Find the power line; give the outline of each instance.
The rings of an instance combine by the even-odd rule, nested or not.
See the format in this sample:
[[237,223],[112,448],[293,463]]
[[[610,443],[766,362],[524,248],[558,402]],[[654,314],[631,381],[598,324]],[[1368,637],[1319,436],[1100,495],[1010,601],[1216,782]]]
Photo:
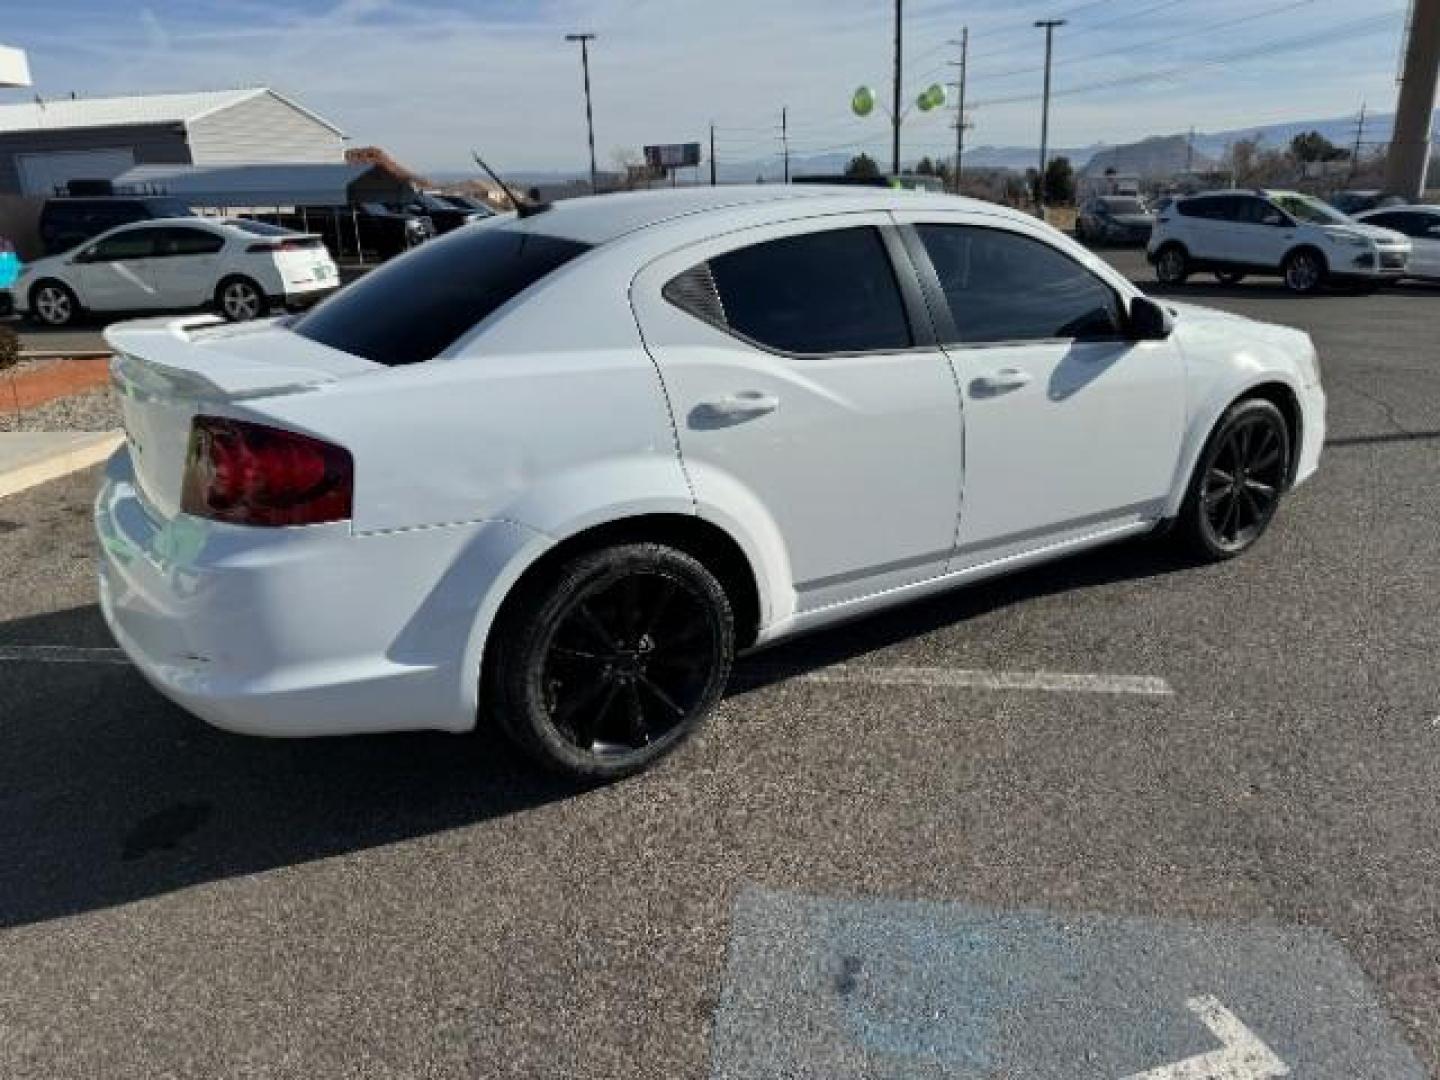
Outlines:
[[[1055,61],[1054,67],[1074,65],[1171,42],[1183,39],[1172,33],[1093,53],[1065,58]],[[1312,4],[1316,0],[1294,0],[1288,3],[1263,11],[1209,25],[1183,36],[1194,37],[1269,17]],[[1042,71],[1041,64],[997,73],[980,72],[976,75],[989,79],[1000,79]],[[1184,0],[1166,0],[1165,6]]]
[[[1391,11],[1379,19],[1369,16],[1343,24],[1338,24],[1315,33],[1265,43],[1230,53],[1151,71],[1053,91],[1052,96],[1056,97],[1086,94],[1102,90],[1159,81],[1198,70],[1243,60],[1254,59],[1316,44],[1338,37],[1370,33],[1389,28],[1390,21],[1399,11]],[[1040,95],[1026,93],[987,99],[975,103],[975,107],[991,107],[1039,100]]]

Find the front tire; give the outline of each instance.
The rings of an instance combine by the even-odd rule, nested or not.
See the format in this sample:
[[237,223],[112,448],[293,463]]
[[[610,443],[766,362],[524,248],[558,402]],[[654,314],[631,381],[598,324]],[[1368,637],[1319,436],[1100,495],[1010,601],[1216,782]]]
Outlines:
[[1308,249],[1299,249],[1286,256],[1282,268],[1285,285],[1292,292],[1303,295],[1309,295],[1317,292],[1324,286],[1328,271],[1324,258],[1318,252]]
[[77,320],[80,313],[80,304],[74,292],[66,285],[58,281],[47,280],[36,283],[31,290],[29,311],[32,319],[44,326],[59,328],[70,326]]
[[251,279],[237,276],[225,279],[216,288],[215,301],[217,309],[229,322],[244,322],[263,317],[268,307],[264,291]]
[[1219,421],[1196,467],[1179,520],[1179,535],[1193,553],[1210,562],[1232,558],[1252,548],[1270,525],[1288,482],[1293,440],[1282,412],[1269,400],[1250,398],[1233,405]]
[[1163,285],[1174,286],[1183,284],[1188,278],[1190,274],[1189,258],[1184,248],[1173,244],[1161,249],[1157,255],[1155,266],[1158,281]]
[[521,587],[497,625],[487,678],[502,727],[517,746],[544,767],[583,782],[607,782],[642,771],[672,750],[696,729],[723,694],[735,650],[733,612],[723,587],[701,562],[686,553],[658,544],[632,543],[577,556],[543,580]]

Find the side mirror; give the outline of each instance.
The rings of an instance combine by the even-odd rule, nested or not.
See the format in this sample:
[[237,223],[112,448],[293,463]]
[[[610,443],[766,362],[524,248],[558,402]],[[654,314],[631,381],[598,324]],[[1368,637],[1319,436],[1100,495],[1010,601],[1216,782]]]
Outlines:
[[1131,339],[1137,341],[1155,341],[1167,339],[1173,331],[1173,319],[1169,311],[1159,303],[1149,297],[1137,296],[1131,302],[1129,313],[1129,329]]

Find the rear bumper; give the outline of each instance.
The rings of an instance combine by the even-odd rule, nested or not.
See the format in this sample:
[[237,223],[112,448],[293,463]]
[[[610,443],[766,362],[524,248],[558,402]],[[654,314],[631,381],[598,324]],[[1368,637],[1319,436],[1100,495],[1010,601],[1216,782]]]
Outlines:
[[292,737],[423,729],[462,731],[475,726],[479,670],[477,617],[494,582],[537,535],[514,524],[496,522],[356,537],[347,524],[276,530],[215,525],[183,514],[166,523],[152,514],[136,489],[127,451],[122,448],[111,460],[94,512],[101,548],[99,588],[101,612],[120,646],[157,691],[212,725],[239,733]]
[[301,310],[315,305],[338,290],[340,284],[336,281],[312,285],[299,285],[287,284],[284,295],[273,296],[269,298],[272,305],[292,310]]

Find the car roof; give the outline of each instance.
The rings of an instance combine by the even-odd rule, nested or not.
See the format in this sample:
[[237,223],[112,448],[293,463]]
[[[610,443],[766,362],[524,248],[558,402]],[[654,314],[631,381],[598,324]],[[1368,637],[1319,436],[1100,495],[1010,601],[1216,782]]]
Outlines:
[[556,202],[540,213],[532,214],[511,223],[513,227],[598,245],[637,231],[680,219],[691,219],[701,215],[720,217],[731,210],[768,204],[794,206],[797,216],[817,212],[853,212],[903,210],[975,210],[1032,221],[1024,213],[979,200],[928,192],[844,185],[772,185],[703,186],[590,196]]

